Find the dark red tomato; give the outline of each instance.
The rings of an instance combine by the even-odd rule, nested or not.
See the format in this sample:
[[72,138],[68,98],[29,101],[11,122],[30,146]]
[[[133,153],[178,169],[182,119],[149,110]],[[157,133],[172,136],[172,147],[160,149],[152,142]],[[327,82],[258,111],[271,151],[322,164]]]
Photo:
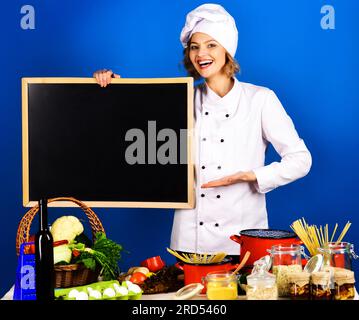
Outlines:
[[74,257],[78,257],[81,253],[79,250],[75,249],[74,250],[73,248],[72,253]]
[[[24,253],[27,254],[35,254],[35,244],[33,243],[32,244],[24,246]],[[33,242],[35,241],[35,235],[30,235],[28,242]]]

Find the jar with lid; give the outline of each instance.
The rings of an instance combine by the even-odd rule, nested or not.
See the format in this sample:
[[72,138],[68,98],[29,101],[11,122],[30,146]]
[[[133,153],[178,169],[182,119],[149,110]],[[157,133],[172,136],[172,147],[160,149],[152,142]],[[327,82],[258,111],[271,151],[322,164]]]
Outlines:
[[308,272],[302,271],[304,272],[296,272],[288,274],[289,291],[290,297],[291,299],[296,300],[306,300],[310,299],[310,273]]
[[340,243],[332,242],[328,242],[324,247],[318,248],[318,251],[323,254],[324,258],[324,265],[328,265],[333,267],[344,268],[352,271],[352,258],[357,259],[358,255],[355,254],[354,249],[354,245],[350,243],[346,242],[338,242]]
[[272,261],[272,272],[276,275],[276,279],[278,290],[278,296],[283,297],[290,297],[288,275],[294,272],[302,272],[302,255],[305,255],[303,246],[293,244],[287,246],[277,245],[273,246],[268,252],[270,253]]
[[330,272],[323,271],[319,271],[317,272],[313,272],[311,275],[311,296],[313,300],[331,300],[332,296],[331,287],[330,289],[331,276]]
[[355,294],[355,290],[354,285],[355,283],[354,272],[346,269],[339,269],[337,268],[334,273],[334,293],[333,295],[335,300],[350,300],[354,298]]
[[247,276],[246,296],[248,300],[276,300],[278,296],[278,292],[276,282],[276,276],[270,273],[266,270],[267,266],[264,261],[257,260],[259,261],[254,262],[254,267],[252,271],[251,275]]
[[209,272],[204,279],[206,287],[206,295],[209,300],[236,300],[238,297],[238,282],[237,275],[227,271],[218,271],[214,272]]

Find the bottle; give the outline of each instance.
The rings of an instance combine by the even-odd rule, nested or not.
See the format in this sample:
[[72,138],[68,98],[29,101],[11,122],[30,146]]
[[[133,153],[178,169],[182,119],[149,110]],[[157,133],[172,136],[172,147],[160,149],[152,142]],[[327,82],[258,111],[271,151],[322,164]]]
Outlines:
[[41,199],[39,202],[39,210],[40,230],[36,233],[35,240],[35,270],[36,292],[36,296],[37,300],[54,300],[54,269],[53,246],[53,238],[48,227],[47,220],[47,199]]

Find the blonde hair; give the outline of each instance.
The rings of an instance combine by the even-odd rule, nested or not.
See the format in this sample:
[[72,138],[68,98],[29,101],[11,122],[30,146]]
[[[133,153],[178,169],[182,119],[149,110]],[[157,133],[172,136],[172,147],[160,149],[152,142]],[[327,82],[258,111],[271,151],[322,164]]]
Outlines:
[[[226,51],[226,61],[224,67],[223,65],[223,70],[228,77],[231,78],[237,73],[240,71],[240,67],[237,61]],[[188,75],[193,77],[196,80],[200,79],[201,77],[193,65],[189,57],[190,45],[189,47],[189,43],[186,48],[185,48],[183,52],[184,56],[183,61],[182,61]]]

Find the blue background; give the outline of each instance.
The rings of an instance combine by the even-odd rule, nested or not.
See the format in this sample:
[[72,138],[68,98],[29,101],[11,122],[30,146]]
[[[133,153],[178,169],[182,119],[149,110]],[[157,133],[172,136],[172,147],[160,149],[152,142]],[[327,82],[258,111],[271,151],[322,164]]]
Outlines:
[[[345,239],[359,246],[358,198],[355,185],[359,177],[357,167],[359,158],[358,119],[359,86],[357,82],[359,49],[359,2],[355,0],[309,0],[293,1],[233,0],[220,2],[236,19],[239,32],[239,44],[236,57],[242,68],[238,80],[268,87],[275,91],[293,120],[300,135],[305,141],[313,156],[313,165],[310,173],[305,178],[269,193],[267,199],[270,228],[288,229],[293,220],[303,217],[311,224],[329,224],[331,231],[337,221],[340,231],[349,219],[353,224]],[[186,13],[205,1],[163,1],[155,0],[119,1],[112,0],[90,1],[50,0],[44,1],[34,0],[22,1],[14,0],[3,3],[0,13],[1,46],[0,57],[2,84],[0,88],[1,99],[0,132],[1,165],[0,202],[1,258],[0,291],[1,296],[14,284],[16,265],[15,240],[18,223],[28,209],[22,206],[21,100],[21,77],[90,77],[96,69],[111,68],[125,77],[176,77],[185,75],[185,69],[181,66],[182,50],[179,37]],[[161,255],[169,265],[175,261],[166,251],[170,238],[173,210],[141,209],[102,209],[94,209],[102,221],[109,237],[122,244],[130,253],[123,256],[121,267],[124,271],[150,256]],[[333,5],[336,11],[336,30],[323,30],[320,25],[322,5]],[[24,30],[20,27],[21,7],[26,4],[34,5],[35,13],[35,30]],[[73,214],[86,220],[79,209],[54,209],[50,211],[52,218],[65,214]],[[271,148],[267,158],[268,162],[278,158]],[[359,262],[354,260],[353,264],[357,275]]]

